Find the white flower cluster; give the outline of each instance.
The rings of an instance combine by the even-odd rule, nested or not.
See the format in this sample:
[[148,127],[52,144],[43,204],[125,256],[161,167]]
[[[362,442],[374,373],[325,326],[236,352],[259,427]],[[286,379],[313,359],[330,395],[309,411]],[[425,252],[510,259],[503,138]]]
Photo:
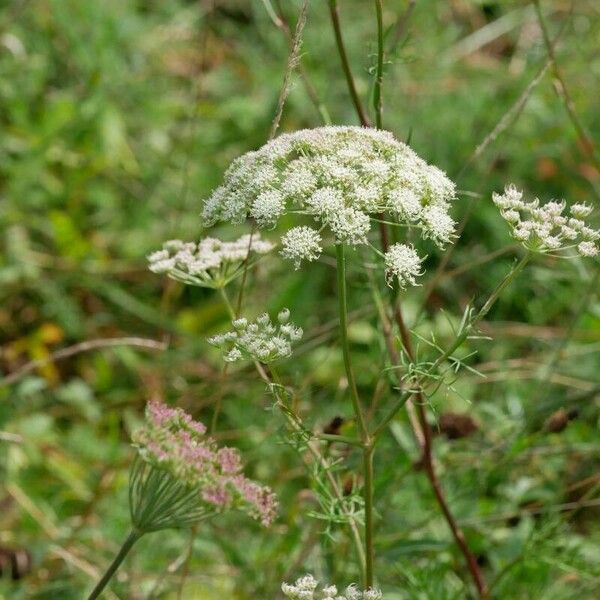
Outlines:
[[537,198],[530,202],[523,201],[523,192],[516,189],[513,185],[508,185],[502,194],[493,193],[493,201],[500,210],[502,216],[508,223],[511,228],[512,236],[530,250],[540,252],[555,252],[575,247],[580,255],[586,257],[594,257],[600,252],[596,243],[600,236],[600,232],[588,226],[584,220],[592,212],[592,208],[585,204],[574,204],[569,209],[569,216],[564,214],[567,204],[563,201],[551,201],[541,205]]
[[249,235],[245,235],[232,242],[225,242],[218,239],[209,237],[202,239],[199,243],[171,240],[164,243],[162,249],[152,253],[147,257],[149,262],[149,269],[156,273],[165,273],[172,278],[188,284],[204,287],[216,288],[223,287],[242,271],[241,266],[248,256],[249,251],[257,255],[265,254],[274,248],[272,243],[261,239],[258,234],[253,234],[251,240]]
[[224,352],[224,361],[229,362],[235,362],[242,359],[248,359],[257,360],[263,363],[269,363],[279,359],[289,357],[292,352],[292,343],[301,339],[303,335],[302,329],[289,322],[290,313],[289,309],[283,309],[278,315],[278,325],[273,324],[268,314],[261,315],[253,322],[249,322],[244,318],[235,319],[232,323],[234,330],[211,337],[207,341],[212,345],[222,348]]
[[414,248],[405,244],[397,243],[389,248],[385,255],[386,278],[390,284],[394,277],[397,277],[400,289],[404,289],[408,285],[413,286],[417,285],[415,278],[422,275],[421,266],[422,261],[414,249]]
[[450,202],[455,198],[455,186],[440,169],[425,162],[408,146],[396,140],[390,132],[361,127],[329,126],[281,135],[256,151],[247,153],[234,161],[225,174],[223,183],[206,201],[203,210],[203,222],[208,225],[221,221],[240,223],[252,216],[260,227],[274,227],[285,212],[308,216],[318,222],[318,227],[298,226],[291,229],[282,238],[282,255],[299,265],[302,260],[316,260],[322,251],[322,232],[328,229],[336,242],[354,246],[366,243],[371,226],[370,215],[386,215],[406,225],[419,227],[424,238],[430,238],[440,246],[451,241],[455,224],[449,214]]
[[343,595],[338,593],[337,587],[334,585],[324,587],[317,593],[317,589],[319,582],[310,574],[300,578],[293,584],[282,583],[282,589],[284,595],[292,600],[315,600],[319,599],[326,600],[379,600],[383,597],[381,591],[373,588],[363,591],[360,590],[353,584],[347,587]]

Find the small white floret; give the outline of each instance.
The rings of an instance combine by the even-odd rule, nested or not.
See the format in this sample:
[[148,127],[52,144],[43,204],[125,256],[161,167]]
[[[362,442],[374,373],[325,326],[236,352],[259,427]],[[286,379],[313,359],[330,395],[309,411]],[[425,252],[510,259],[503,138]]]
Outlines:
[[255,219],[260,227],[270,226],[274,226],[279,218],[285,211],[285,203],[282,194],[276,190],[268,190],[258,195],[254,201],[250,212],[251,216]]
[[385,255],[385,260],[386,278],[389,285],[396,276],[398,280],[400,288],[404,290],[408,285],[412,286],[416,285],[416,277],[422,275],[422,262],[414,248],[405,244],[398,243],[391,246]]
[[317,231],[307,226],[299,226],[291,229],[281,237],[282,246],[281,255],[285,258],[293,261],[297,270],[303,260],[312,261],[317,260],[322,252],[321,241],[321,237]]
[[597,255],[599,251],[598,248],[594,242],[586,241],[582,241],[577,247],[578,252],[581,256],[586,257],[593,257]]
[[440,246],[450,242],[453,236],[455,227],[455,223],[446,210],[439,206],[434,205],[425,207],[422,214],[422,218],[425,234],[433,239]]

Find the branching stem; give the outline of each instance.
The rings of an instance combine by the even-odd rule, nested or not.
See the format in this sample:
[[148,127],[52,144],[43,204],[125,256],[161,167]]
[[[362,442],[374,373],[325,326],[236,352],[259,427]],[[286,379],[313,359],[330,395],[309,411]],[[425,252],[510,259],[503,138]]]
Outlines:
[[[343,511],[348,519],[348,523],[360,565],[361,573],[363,580],[367,581],[366,568],[367,562],[361,539],[359,530],[353,517],[344,509],[343,500],[344,499],[343,492],[332,472],[325,458],[321,453],[317,445],[310,439],[307,443],[307,448],[314,460],[320,464],[327,478],[332,491],[338,501],[339,501]],[[271,373],[271,379],[259,362],[254,362],[259,374],[271,390],[274,397],[280,404],[284,404],[282,400],[279,396],[273,383],[282,387],[281,380],[276,369],[271,365],[269,369]],[[303,428],[299,416],[293,413],[293,411],[286,410],[281,412],[283,412],[290,426],[297,432],[301,432]]]
[[[322,466],[336,499],[342,503],[344,499],[343,492],[317,445],[309,439],[307,447],[314,460]],[[280,376],[272,364],[269,369],[271,374],[270,378],[261,362],[254,361],[254,365],[260,377],[270,389],[277,402],[284,403],[276,391],[276,386],[283,387]],[[357,524],[351,515],[346,514],[351,534],[355,547],[363,579],[366,580],[366,559]],[[315,437],[331,441],[341,442],[351,445],[362,447],[362,441],[344,436],[321,434]],[[298,432],[302,430],[299,417],[295,414],[293,419],[288,411],[283,411],[290,426]],[[233,307],[224,289],[219,289],[224,304],[230,314],[234,315]]]
[[[483,575],[475,557],[469,547],[462,531],[452,513],[444,495],[433,461],[432,440],[431,429],[427,420],[425,411],[426,399],[421,390],[424,379],[417,383],[417,391],[406,391],[400,396],[386,416],[375,430],[373,435],[377,436],[413,394],[417,400],[417,408],[423,436],[422,463],[435,495],[437,501],[454,537],[456,542],[464,556],[470,573],[476,586],[480,598],[489,598],[489,591]],[[503,291],[530,260],[532,254],[528,252],[511,270],[494,290],[481,309],[466,324],[453,343],[428,369],[427,374],[434,373],[439,366],[466,340],[475,325],[487,315]],[[414,362],[415,358],[409,331],[404,321],[400,305],[394,304],[394,317],[400,332],[402,344],[409,359]]]
[[346,374],[356,421],[362,443],[364,476],[363,494],[365,509],[365,556],[366,562],[365,577],[365,588],[373,587],[374,579],[373,487],[373,463],[374,445],[373,440],[369,433],[363,412],[351,360],[350,347],[348,337],[348,325],[347,292],[345,266],[345,249],[343,244],[336,244],[338,296],[338,308],[340,324],[340,337]]
[[[437,501],[455,540],[465,558],[470,573],[476,586],[480,598],[488,598],[488,588],[476,559],[468,545],[466,539],[451,510],[446,499],[434,466],[432,446],[432,432],[426,416],[426,399],[422,392],[418,391],[415,395],[417,402],[417,410],[424,439],[422,451],[422,463]],[[410,360],[414,362],[414,353],[408,329],[403,319],[400,307],[397,303],[394,313],[403,345],[406,353]]]

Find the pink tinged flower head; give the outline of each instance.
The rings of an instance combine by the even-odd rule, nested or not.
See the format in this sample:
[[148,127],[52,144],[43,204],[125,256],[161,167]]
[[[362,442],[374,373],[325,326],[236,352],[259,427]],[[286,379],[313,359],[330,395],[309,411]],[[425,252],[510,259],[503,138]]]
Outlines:
[[206,428],[181,409],[168,407],[158,402],[149,402],[146,411],[146,426],[133,434],[133,441],[141,459],[158,469],[167,473],[176,481],[191,489],[198,488],[198,501],[205,504],[210,512],[221,512],[232,507],[241,510],[265,525],[269,525],[275,517],[277,505],[275,496],[270,489],[248,479],[241,474],[243,466],[239,453],[236,449],[228,447],[219,448],[213,439],[205,435]]

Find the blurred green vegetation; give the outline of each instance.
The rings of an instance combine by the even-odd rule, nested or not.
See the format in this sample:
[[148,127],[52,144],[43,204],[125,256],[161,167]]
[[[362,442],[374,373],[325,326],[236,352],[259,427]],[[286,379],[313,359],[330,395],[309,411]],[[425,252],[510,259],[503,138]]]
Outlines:
[[[358,578],[349,541],[341,527],[323,536],[324,523],[308,515],[317,509],[301,459],[284,440],[282,420],[250,367],[238,367],[224,380],[217,353],[204,342],[207,335],[224,328],[228,317],[216,294],[175,284],[146,271],[145,256],[168,238],[199,238],[201,203],[234,157],[264,143],[274,114],[289,50],[285,36],[274,26],[262,1],[14,0],[0,4],[0,367],[5,376],[62,348],[87,340],[137,335],[169,343],[164,352],[125,346],[95,350],[48,363],[0,389],[1,506],[0,547],[30,551],[33,568],[14,583],[5,571],[0,590],[5,598],[80,599],[109,561],[127,531],[127,471],[132,454],[127,440],[149,398],[177,403],[209,423],[218,398],[223,406],[217,436],[244,449],[251,474],[272,486],[281,497],[281,518],[268,533],[233,514],[201,529],[195,539],[182,598],[274,599],[280,582],[309,570],[331,581],[348,582]],[[436,456],[447,495],[499,599],[597,598],[600,594],[599,466],[600,308],[596,262],[546,260],[537,260],[506,294],[481,329],[494,339],[470,341],[471,361],[487,378],[468,373],[432,400],[436,413],[470,413],[478,430],[464,439],[436,438]],[[531,6],[525,1],[420,0],[387,65],[384,84],[385,126],[458,181],[462,192],[454,210],[457,220],[473,209],[463,235],[417,326],[421,334],[433,330],[443,344],[467,302],[485,297],[519,253],[513,246],[494,261],[478,264],[487,254],[512,244],[491,203],[491,192],[512,181],[532,194],[598,204],[599,176],[574,130],[549,73],[533,91],[521,114],[464,170],[469,157],[521,95],[545,63],[545,51]],[[388,600],[469,598],[468,577],[426,481],[413,464],[417,457],[403,416],[393,423],[377,452],[377,571]],[[321,429],[336,415],[350,417],[337,343],[332,263],[326,259],[298,273],[275,261],[260,265],[248,282],[247,314],[288,307],[307,335],[295,359],[281,369],[302,394],[301,411],[308,424]],[[599,6],[592,0],[543,2],[552,37],[562,31],[556,52],[580,119],[595,138],[600,132]],[[175,598],[189,533],[167,532],[147,537],[132,554],[112,589],[120,598]],[[335,123],[356,123],[331,33],[325,1],[311,3],[301,58],[311,81]],[[370,396],[385,364],[369,290],[357,264],[351,274],[352,341],[362,393]],[[370,1],[339,0],[344,32],[360,95],[370,104],[376,26]],[[282,130],[320,125],[320,118],[297,75],[283,115]],[[385,22],[390,38],[407,2],[385,2]],[[562,431],[549,432],[548,418],[562,408],[574,417]],[[422,287],[410,293],[404,305],[411,319],[423,301]],[[341,455],[341,478],[351,478],[359,457]],[[293,26],[301,2],[278,3]],[[441,256],[433,252],[426,267],[431,277]],[[379,407],[390,395],[385,376]]]

